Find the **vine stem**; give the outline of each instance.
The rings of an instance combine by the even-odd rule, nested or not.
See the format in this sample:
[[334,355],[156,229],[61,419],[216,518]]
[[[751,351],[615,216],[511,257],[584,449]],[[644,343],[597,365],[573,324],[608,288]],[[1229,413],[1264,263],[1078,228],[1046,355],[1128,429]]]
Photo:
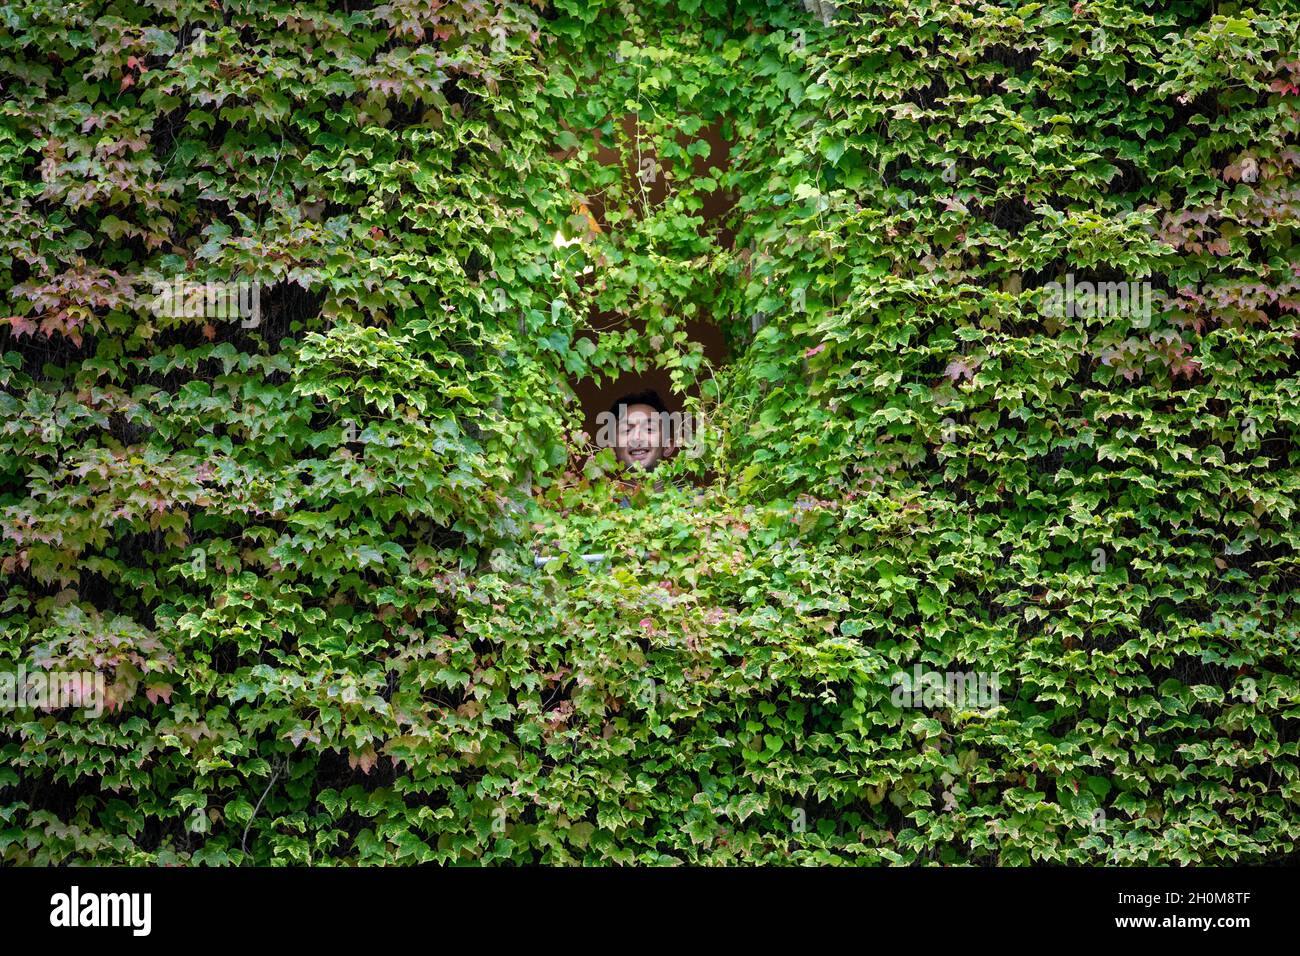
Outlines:
[[280,775],[284,765],[279,765],[276,768],[267,786],[254,808],[249,820],[244,829],[241,839],[241,851],[247,854],[246,841],[250,827],[268,794],[270,790]]

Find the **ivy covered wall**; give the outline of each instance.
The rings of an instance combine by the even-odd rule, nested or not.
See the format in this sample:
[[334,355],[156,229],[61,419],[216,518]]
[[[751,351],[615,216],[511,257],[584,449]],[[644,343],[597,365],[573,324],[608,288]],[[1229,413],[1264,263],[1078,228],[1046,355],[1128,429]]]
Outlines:
[[[108,709],[12,707],[0,713],[0,860],[10,863],[1205,863],[1278,860],[1297,843],[1297,427],[1300,253],[1297,249],[1300,10],[1293,1],[1112,3],[723,1],[76,3],[19,0],[0,12],[0,668],[104,675]],[[666,367],[706,424],[703,455],[668,465],[663,490],[628,488],[576,433],[584,417],[571,383]],[[683,329],[701,319],[725,331],[733,362],[715,369]],[[214,284],[246,296],[235,312],[175,306]],[[951,675],[978,675],[993,699],[954,699]],[[632,315],[645,329],[596,331],[591,315]]]

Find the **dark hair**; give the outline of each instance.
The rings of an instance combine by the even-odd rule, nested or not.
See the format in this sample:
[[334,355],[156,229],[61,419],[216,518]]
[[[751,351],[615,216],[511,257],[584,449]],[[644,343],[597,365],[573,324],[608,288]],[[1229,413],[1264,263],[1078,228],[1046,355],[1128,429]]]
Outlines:
[[616,400],[609,410],[616,418],[620,417],[626,410],[628,406],[640,404],[652,407],[659,413],[665,413],[669,411],[663,400],[655,390],[648,389],[641,391],[627,394]]

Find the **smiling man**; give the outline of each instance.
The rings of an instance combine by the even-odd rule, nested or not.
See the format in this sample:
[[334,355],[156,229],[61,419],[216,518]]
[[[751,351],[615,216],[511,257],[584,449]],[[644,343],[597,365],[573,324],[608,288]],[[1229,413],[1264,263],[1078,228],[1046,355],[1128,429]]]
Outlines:
[[613,447],[618,461],[626,466],[651,471],[665,458],[672,448],[671,420],[664,402],[654,390],[647,390],[626,395],[616,401],[607,413],[603,413],[598,442],[602,447]]

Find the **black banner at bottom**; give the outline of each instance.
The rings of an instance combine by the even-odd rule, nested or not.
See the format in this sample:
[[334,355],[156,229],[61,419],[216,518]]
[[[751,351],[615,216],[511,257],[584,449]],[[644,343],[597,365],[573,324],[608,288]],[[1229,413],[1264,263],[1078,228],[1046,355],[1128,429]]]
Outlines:
[[707,936],[729,940],[795,931],[808,941],[887,929],[934,941],[948,933],[968,942],[981,933],[1034,932],[1044,941],[1198,933],[1205,939],[1229,943],[1243,933],[1289,926],[1294,913],[1294,869],[1281,867],[1228,869],[678,869],[99,869],[87,868],[0,870],[0,911],[10,934],[110,940],[130,945],[187,942],[341,942],[379,939],[390,933],[480,931],[498,945],[509,935],[531,941],[606,927],[639,940],[660,931],[679,938],[688,923],[693,942]]

